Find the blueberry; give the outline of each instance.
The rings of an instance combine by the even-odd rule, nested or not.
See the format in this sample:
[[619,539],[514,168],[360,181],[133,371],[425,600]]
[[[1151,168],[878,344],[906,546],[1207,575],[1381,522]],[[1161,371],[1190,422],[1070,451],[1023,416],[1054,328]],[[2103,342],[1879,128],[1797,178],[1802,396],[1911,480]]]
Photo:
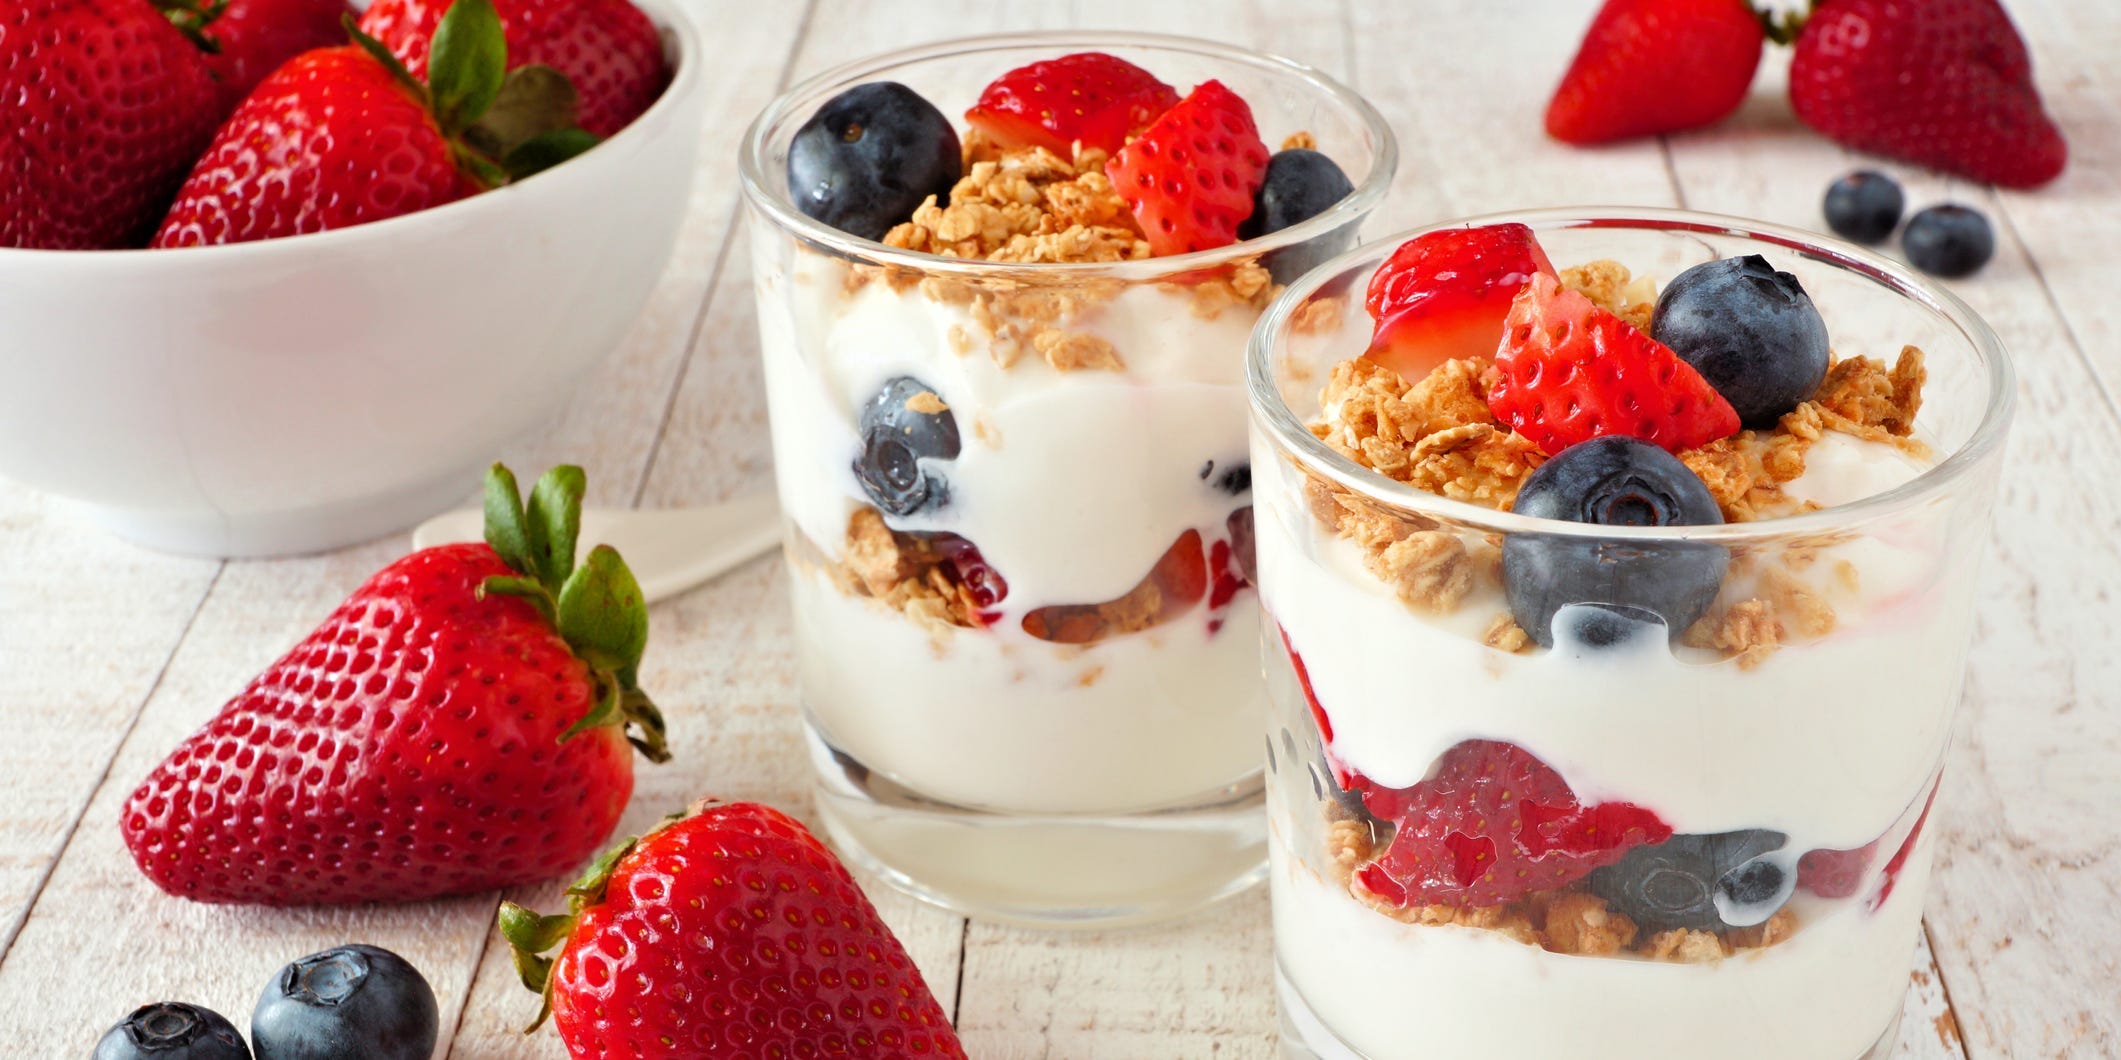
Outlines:
[[1749,255],[1706,262],[1681,272],[1656,301],[1651,336],[1688,362],[1731,403],[1746,428],[1767,428],[1814,393],[1825,376],[1831,356],[1824,320],[1794,275],[1774,270],[1762,256]]
[[[1728,560],[1726,549],[1709,543],[1645,542],[1520,533],[1508,536],[1503,542],[1503,574],[1508,603],[1518,624],[1542,646],[1553,646],[1555,613],[1572,604],[1595,605],[1638,620],[1661,620],[1670,635],[1684,630],[1702,615],[1717,594]],[[1703,482],[1674,456],[1653,445],[1628,437],[1606,436],[1572,445],[1545,463],[1524,481],[1513,510],[1527,516],[1609,526],[1680,526],[1721,524],[1720,510]],[[1581,642],[1597,646],[1595,634]]]
[[1718,931],[1761,923],[1786,901],[1793,886],[1793,874],[1778,862],[1764,857],[1786,845],[1785,834],[1755,829],[1708,835],[1674,835],[1664,842],[1632,848],[1620,861],[1593,871],[1585,880],[1588,888],[1647,932],[1677,929]]
[[237,1030],[222,1015],[201,1007],[183,1003],[155,1003],[138,1008],[104,1035],[96,1047],[91,1060],[250,1060],[250,1054]]
[[1251,469],[1248,461],[1240,461],[1227,465],[1217,474],[1215,461],[1208,461],[1200,468],[1199,477],[1205,481],[1211,481],[1216,489],[1233,497],[1248,494],[1251,488]]
[[[888,381],[865,405],[860,417],[861,453],[853,468],[859,481],[878,509],[902,517],[926,507],[942,507],[950,501],[947,480],[934,470],[923,466],[922,460],[939,461],[955,459],[962,447],[954,416],[946,406],[934,411],[941,403],[932,388],[913,377],[901,376]],[[933,402],[932,411],[916,411],[908,403]]]
[[873,82],[848,89],[825,103],[794,135],[787,160],[787,185],[799,211],[826,224],[864,239],[879,240],[895,225],[907,220],[929,194],[946,203],[949,190],[963,173],[959,140],[947,117],[914,91],[896,82]]
[[438,1008],[432,989],[417,969],[396,954],[373,946],[349,944],[307,956],[282,968],[270,981],[253,1012],[251,1034],[258,1060],[429,1060],[438,1037]]
[[1860,243],[1875,244],[1887,238],[1899,222],[1905,203],[1903,191],[1897,183],[1882,173],[1867,170],[1848,173],[1830,185],[1823,202],[1823,212],[1830,229],[1843,237]]
[[[1270,159],[1262,185],[1256,195],[1253,211],[1238,227],[1239,239],[1251,239],[1287,228],[1323,213],[1354,192],[1352,181],[1328,156],[1313,150],[1294,148],[1275,153]],[[1346,248],[1355,232],[1349,224],[1313,239],[1266,254],[1262,260],[1276,283],[1287,284]]]
[[1910,263],[1928,273],[1949,278],[1963,277],[1978,270],[1990,260],[1994,250],[1994,237],[1990,224],[1982,213],[1966,206],[1948,203],[1927,208],[1912,215],[1902,235],[1903,248]]

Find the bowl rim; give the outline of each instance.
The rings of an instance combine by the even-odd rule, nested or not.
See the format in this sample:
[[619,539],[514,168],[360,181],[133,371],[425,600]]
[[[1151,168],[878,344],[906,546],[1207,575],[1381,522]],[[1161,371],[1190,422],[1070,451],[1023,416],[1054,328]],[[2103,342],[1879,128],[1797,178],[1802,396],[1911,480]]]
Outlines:
[[631,147],[652,134],[648,126],[666,124],[685,96],[697,92],[702,81],[705,50],[700,27],[686,0],[628,0],[643,11],[674,46],[672,79],[655,101],[640,116],[585,155],[520,182],[404,215],[337,229],[237,243],[161,248],[132,247],[88,250],[0,247],[0,267],[19,265],[41,268],[119,266],[137,266],[144,261],[177,260],[194,267],[213,259],[259,259],[278,254],[304,255],[324,252],[327,247],[350,246],[402,237],[409,226],[472,219],[480,214],[518,207],[516,196],[503,197],[496,195],[518,188],[546,186],[546,177],[573,169],[616,143]]

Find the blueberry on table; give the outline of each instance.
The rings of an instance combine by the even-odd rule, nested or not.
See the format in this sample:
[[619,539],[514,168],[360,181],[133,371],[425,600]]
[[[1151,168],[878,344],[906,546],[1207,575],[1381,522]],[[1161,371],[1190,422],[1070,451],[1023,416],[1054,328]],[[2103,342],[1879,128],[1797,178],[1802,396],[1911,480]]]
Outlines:
[[140,1007],[106,1033],[96,1046],[92,1060],[250,1060],[250,1053],[236,1029],[223,1016],[206,1008],[183,1003],[158,1003]]
[[[1553,647],[1555,614],[1572,605],[1589,605],[1632,619],[1660,621],[1672,636],[1692,625],[1715,599],[1728,563],[1727,549],[1708,543],[1606,539],[1523,532],[1504,538],[1503,572],[1506,597],[1515,620],[1539,645]],[[1519,515],[1606,526],[1665,527],[1721,524],[1721,513],[1709,490],[1689,468],[1661,448],[1633,438],[1609,434],[1567,447],[1527,477],[1513,508]],[[1592,631],[1579,642],[1594,648],[1630,639]]]
[[1764,857],[1786,845],[1786,836],[1778,832],[1754,829],[1708,835],[1674,835],[1664,842],[1632,848],[1620,861],[1593,871],[1585,880],[1588,888],[1647,932],[1679,929],[1717,931],[1760,924],[1785,904],[1794,886],[1794,875],[1778,862]]
[[267,986],[253,1013],[251,1035],[258,1060],[429,1060],[438,1037],[438,1007],[430,986],[417,969],[396,954],[370,945],[346,945],[307,956],[282,968]]
[[1678,274],[1660,296],[1654,310],[1650,336],[1693,366],[1733,407],[1745,428],[1766,429],[1813,394],[1825,377],[1831,354],[1826,327],[1816,307],[1794,275],[1775,270],[1762,256],[1748,255],[1701,263]]
[[864,406],[858,425],[863,447],[853,469],[864,490],[878,508],[892,515],[905,516],[926,507],[941,507],[949,502],[948,483],[943,477],[923,465],[922,460],[944,461],[956,458],[962,446],[954,416],[927,384],[906,375],[888,381]]
[[1902,234],[1902,245],[1909,262],[1922,271],[1946,278],[1964,277],[1980,269],[1994,254],[1994,237],[1991,225],[1982,213],[1966,206],[1948,203],[1926,208],[1912,216]]
[[1859,243],[1874,244],[1885,240],[1899,223],[1905,204],[1904,194],[1900,186],[1887,175],[1874,171],[1864,170],[1846,174],[1831,184],[1823,200],[1823,214],[1828,225],[1836,234]]
[[879,240],[895,225],[908,220],[925,198],[933,194],[942,203],[963,172],[960,142],[947,117],[914,91],[896,82],[874,82],[850,88],[825,103],[793,136],[786,165],[790,194],[801,213],[864,239]]
[[[1251,214],[1237,227],[1239,239],[1252,239],[1290,227],[1327,211],[1354,191],[1353,183],[1330,157],[1313,150],[1292,147],[1271,156]],[[1287,284],[1346,248],[1353,235],[1352,227],[1344,226],[1341,230],[1270,253],[1263,260],[1276,283]]]

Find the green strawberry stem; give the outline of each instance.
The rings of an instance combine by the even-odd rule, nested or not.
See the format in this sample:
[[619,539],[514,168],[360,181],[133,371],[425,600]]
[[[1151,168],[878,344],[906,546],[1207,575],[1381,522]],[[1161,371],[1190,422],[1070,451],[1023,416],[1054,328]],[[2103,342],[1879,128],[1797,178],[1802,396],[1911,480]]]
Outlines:
[[211,0],[203,4],[198,0],[150,0],[173,26],[203,52],[210,55],[220,53],[220,42],[206,32],[211,23],[222,16],[230,0]]
[[562,734],[562,741],[596,728],[616,725],[624,729],[630,742],[653,763],[669,761],[663,716],[648,695],[638,687],[638,666],[648,640],[648,618],[644,595],[619,553],[604,544],[593,548],[579,568],[575,562],[586,476],[580,467],[565,465],[551,469],[534,485],[527,508],[513,473],[498,462],[487,473],[484,497],[487,542],[516,575],[490,577],[479,589],[481,595],[497,594],[522,598],[538,609],[577,656],[590,666],[598,691],[597,705]]
[[1818,5],[1818,0],[1810,0],[1800,9],[1793,7],[1779,11],[1771,7],[1757,7],[1753,9],[1761,22],[1767,38],[1775,44],[1788,46],[1795,42],[1803,26]]

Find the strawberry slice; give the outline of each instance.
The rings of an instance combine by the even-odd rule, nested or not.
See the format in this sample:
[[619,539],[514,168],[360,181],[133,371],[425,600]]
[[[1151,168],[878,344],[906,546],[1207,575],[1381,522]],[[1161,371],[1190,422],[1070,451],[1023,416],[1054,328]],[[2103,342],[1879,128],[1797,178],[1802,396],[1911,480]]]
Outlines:
[[1550,455],[1589,438],[1617,434],[1641,439],[1676,453],[1735,433],[1741,424],[1731,405],[1692,367],[1661,343],[1546,275],[1538,275],[1518,293],[1505,322],[1506,329],[1489,384],[1489,410]]
[[1108,160],[1105,172],[1128,205],[1155,254],[1165,256],[1225,246],[1237,241],[1237,227],[1252,213],[1255,194],[1263,182],[1270,153],[1260,138],[1248,104],[1216,80],[1204,82]]
[[1503,331],[1504,320],[1517,293],[1534,274],[1556,275],[1554,268],[1529,227],[1516,223],[1444,230],[1421,235],[1401,245],[1371,279],[1365,305],[1378,323],[1367,358],[1409,380],[1419,380],[1446,360],[1494,355]]
[[1140,67],[1109,54],[1086,51],[1041,61],[1009,71],[988,85],[965,118],[1003,147],[1040,146],[1068,158],[1075,142],[1110,152],[1120,149],[1128,135],[1146,126],[1179,101],[1177,91]]

